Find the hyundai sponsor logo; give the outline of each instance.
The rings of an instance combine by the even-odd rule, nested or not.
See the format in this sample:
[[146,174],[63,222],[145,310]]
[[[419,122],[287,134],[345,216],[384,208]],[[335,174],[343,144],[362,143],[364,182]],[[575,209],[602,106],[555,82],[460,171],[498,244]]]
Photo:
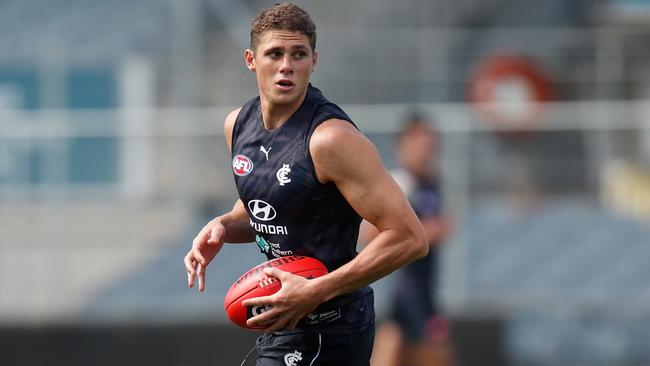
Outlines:
[[256,199],[248,202],[248,207],[252,215],[257,219],[263,221],[269,221],[273,220],[276,216],[276,211],[270,204],[266,202],[261,200]]

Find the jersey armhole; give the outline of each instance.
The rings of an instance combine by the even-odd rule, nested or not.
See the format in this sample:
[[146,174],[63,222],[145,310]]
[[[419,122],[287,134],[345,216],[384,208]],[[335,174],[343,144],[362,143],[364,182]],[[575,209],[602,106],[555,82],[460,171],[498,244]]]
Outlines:
[[231,158],[233,158],[235,154],[235,148],[236,140],[239,134],[239,128],[241,124],[240,117],[241,116],[245,106],[242,106],[239,110],[233,124],[231,139],[230,144],[231,144],[230,148]]

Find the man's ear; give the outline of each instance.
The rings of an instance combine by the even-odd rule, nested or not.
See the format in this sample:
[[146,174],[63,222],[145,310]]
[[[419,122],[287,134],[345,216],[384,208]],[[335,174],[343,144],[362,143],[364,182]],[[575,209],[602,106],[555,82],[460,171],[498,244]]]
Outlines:
[[318,54],[316,50],[314,50],[313,53],[313,63],[311,71],[312,73],[315,69],[315,67],[317,63],[318,59]]
[[243,55],[246,66],[251,72],[255,72],[256,68],[254,62],[254,54],[252,50],[251,49],[247,49],[244,51],[244,55]]

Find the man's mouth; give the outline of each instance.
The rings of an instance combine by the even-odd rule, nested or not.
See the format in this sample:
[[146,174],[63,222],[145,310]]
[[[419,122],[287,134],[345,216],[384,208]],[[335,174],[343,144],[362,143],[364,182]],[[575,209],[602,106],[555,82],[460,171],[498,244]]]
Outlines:
[[277,81],[276,84],[277,85],[283,88],[290,88],[294,86],[295,85],[292,81],[284,79]]

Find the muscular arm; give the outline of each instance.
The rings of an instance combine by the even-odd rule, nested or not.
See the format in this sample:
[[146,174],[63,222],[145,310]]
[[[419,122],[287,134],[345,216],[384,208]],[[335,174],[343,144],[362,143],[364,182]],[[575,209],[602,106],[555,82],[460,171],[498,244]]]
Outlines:
[[[204,228],[211,228],[217,223],[224,227],[223,242],[230,243],[249,243],[255,240],[254,239],[249,222],[249,217],[247,212],[245,209],[242,201],[238,199],[230,211],[211,220]],[[199,233],[199,237],[203,232],[203,230]],[[203,235],[207,235],[207,229],[205,234]]]
[[272,331],[286,327],[292,329],[303,316],[321,303],[369,284],[420,257],[426,255],[428,248],[424,230],[401,190],[385,169],[374,146],[348,122],[332,119],[319,126],[311,137],[310,150],[319,180],[324,183],[333,182],[353,208],[365,219],[377,228],[378,234],[354,259],[329,274],[309,281],[273,268],[265,269],[266,273],[280,279],[283,285],[281,290],[271,296],[245,300],[244,306],[271,304],[274,308],[249,320],[249,325],[261,324],[275,318],[275,323],[266,330]]
[[[354,259],[326,276],[316,279],[313,284],[324,301],[369,284],[420,257],[426,255],[428,248],[424,230],[400,188],[385,169],[374,146],[348,122],[337,120],[330,120],[321,125],[313,135],[310,147],[319,180],[323,182],[333,182],[351,205],[362,217],[377,228],[378,233]],[[363,157],[360,162],[352,156]]]
[[[231,211],[223,215],[218,217],[213,220],[220,220],[225,227],[226,231],[224,242],[233,243],[248,243],[254,241],[254,237],[249,224],[249,216],[240,198],[235,203]],[[241,108],[238,108],[229,113],[224,122],[224,135],[229,152],[232,152],[232,138],[235,122]]]
[[[249,224],[249,217],[241,200],[237,200],[230,211],[211,220],[203,227],[194,239],[192,243],[192,247],[185,257],[184,261],[188,275],[188,286],[193,287],[195,278],[198,274],[199,284],[199,290],[204,292],[205,286],[205,271],[207,267],[221,249],[225,242],[234,243],[248,243],[254,240],[252,232]],[[227,146],[230,151],[232,148],[232,132],[239,110],[238,109],[231,112],[226,118],[224,125],[224,130]]]
[[[444,239],[448,236],[452,228],[451,225],[451,221],[446,216],[440,215],[424,218],[420,218],[420,221],[425,231],[430,247],[435,247],[441,244]],[[376,228],[365,220],[361,224],[359,236],[359,244],[364,246],[374,238],[377,236],[378,232]]]

